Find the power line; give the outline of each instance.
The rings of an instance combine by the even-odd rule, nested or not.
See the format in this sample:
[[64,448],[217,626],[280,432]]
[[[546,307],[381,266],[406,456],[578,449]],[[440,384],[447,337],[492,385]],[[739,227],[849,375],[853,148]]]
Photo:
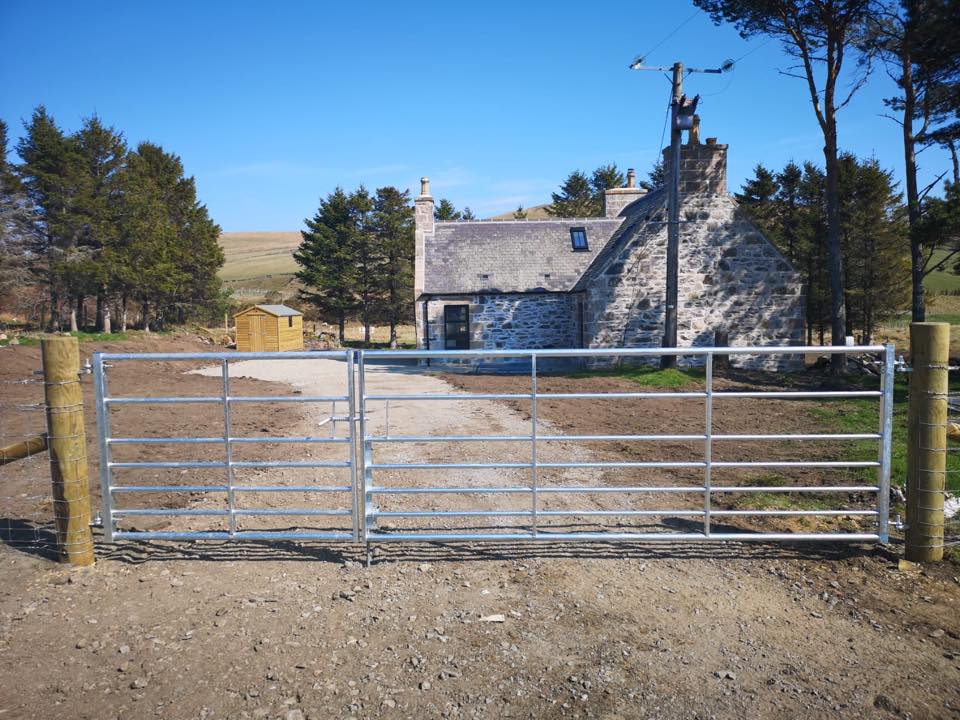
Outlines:
[[759,45],[749,50],[741,56],[734,60],[734,64],[740,62],[741,60],[759,50],[775,39],[776,38],[770,37],[763,42]]
[[694,11],[694,13],[681,23],[669,33],[650,50],[641,57],[646,58],[665,43],[698,15],[699,15],[701,11],[699,8]]
[[735,78],[736,68],[737,64],[745,58],[761,49],[775,39],[771,37],[758,45],[752,48],[739,57],[732,61],[732,65],[730,74],[730,78],[725,86],[721,89],[714,92],[700,95],[702,98],[713,97],[721,94],[727,91],[730,87]]
[[671,90],[666,108],[663,126],[659,143],[657,149],[657,157],[659,161],[659,155],[663,148],[663,143],[665,135],[665,132],[669,118],[672,102],[673,94],[671,85]]

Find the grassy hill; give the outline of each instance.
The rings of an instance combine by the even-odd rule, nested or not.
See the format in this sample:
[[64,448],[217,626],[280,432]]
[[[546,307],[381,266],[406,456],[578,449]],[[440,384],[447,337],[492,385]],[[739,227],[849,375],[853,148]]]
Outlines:
[[227,287],[234,292],[234,296],[245,301],[254,302],[261,301],[267,292],[281,291],[286,298],[294,295],[296,289],[294,275],[298,267],[291,255],[301,241],[300,232],[233,232],[220,234],[220,243],[225,255],[225,263],[219,274]]
[[960,254],[946,261],[946,259],[949,253],[945,250],[940,250],[935,253],[933,262],[944,262],[943,268],[931,272],[927,277],[924,284],[928,293],[937,294],[951,292],[960,292],[960,275],[957,275],[952,272],[953,264],[960,258]]
[[[525,209],[527,213],[527,219],[535,220],[548,219],[552,217],[546,210],[549,205],[545,204],[543,205],[535,206]],[[494,220],[510,220],[514,219],[514,210],[488,218]]]
[[220,244],[224,251],[226,262],[219,274],[224,281],[234,281],[280,274],[292,274],[298,269],[291,255],[301,241],[300,232],[233,232],[220,234]]

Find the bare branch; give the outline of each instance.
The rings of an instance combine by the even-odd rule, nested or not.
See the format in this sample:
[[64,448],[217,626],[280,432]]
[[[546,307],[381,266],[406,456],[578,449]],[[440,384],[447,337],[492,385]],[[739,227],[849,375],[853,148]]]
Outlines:
[[863,87],[871,73],[871,69],[868,68],[857,81],[846,97],[837,107],[838,110],[846,106],[851,100],[856,92]]
[[958,254],[960,254],[960,248],[956,248],[948,252],[947,256],[941,259],[934,265],[928,269],[927,266],[929,260],[933,255],[933,249],[931,253],[928,257],[928,261],[924,263],[924,277],[942,267],[952,258]]
[[919,200],[922,201],[929,193],[946,175],[948,171],[945,171],[923,189],[919,194]]

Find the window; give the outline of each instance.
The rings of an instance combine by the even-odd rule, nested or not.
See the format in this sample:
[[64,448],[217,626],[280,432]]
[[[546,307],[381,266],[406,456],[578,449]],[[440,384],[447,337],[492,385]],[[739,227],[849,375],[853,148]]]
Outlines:
[[584,251],[588,250],[588,246],[585,228],[570,228],[572,247],[573,251]]
[[444,310],[444,348],[454,350],[465,350],[470,349],[469,327],[469,310],[467,305],[445,305]]
[[293,316],[288,316],[288,328],[292,328],[293,326]]

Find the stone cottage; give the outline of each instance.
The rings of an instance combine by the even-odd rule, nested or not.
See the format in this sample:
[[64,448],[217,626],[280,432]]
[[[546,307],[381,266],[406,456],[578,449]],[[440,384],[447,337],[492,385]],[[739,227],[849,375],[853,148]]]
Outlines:
[[[660,347],[664,321],[667,216],[665,187],[648,192],[637,186],[631,169],[625,186],[605,192],[603,217],[526,220],[436,222],[428,178],[421,179],[421,195],[415,199],[416,247],[415,288],[418,347],[422,349],[475,349]],[[681,149],[678,346],[712,346],[718,331],[726,332],[730,345],[801,345],[804,330],[801,276],[740,209],[726,187],[727,146],[710,139],[701,145],[696,131]],[[748,363],[760,363],[763,358],[740,358]],[[668,147],[664,152],[666,167],[670,167]]]

